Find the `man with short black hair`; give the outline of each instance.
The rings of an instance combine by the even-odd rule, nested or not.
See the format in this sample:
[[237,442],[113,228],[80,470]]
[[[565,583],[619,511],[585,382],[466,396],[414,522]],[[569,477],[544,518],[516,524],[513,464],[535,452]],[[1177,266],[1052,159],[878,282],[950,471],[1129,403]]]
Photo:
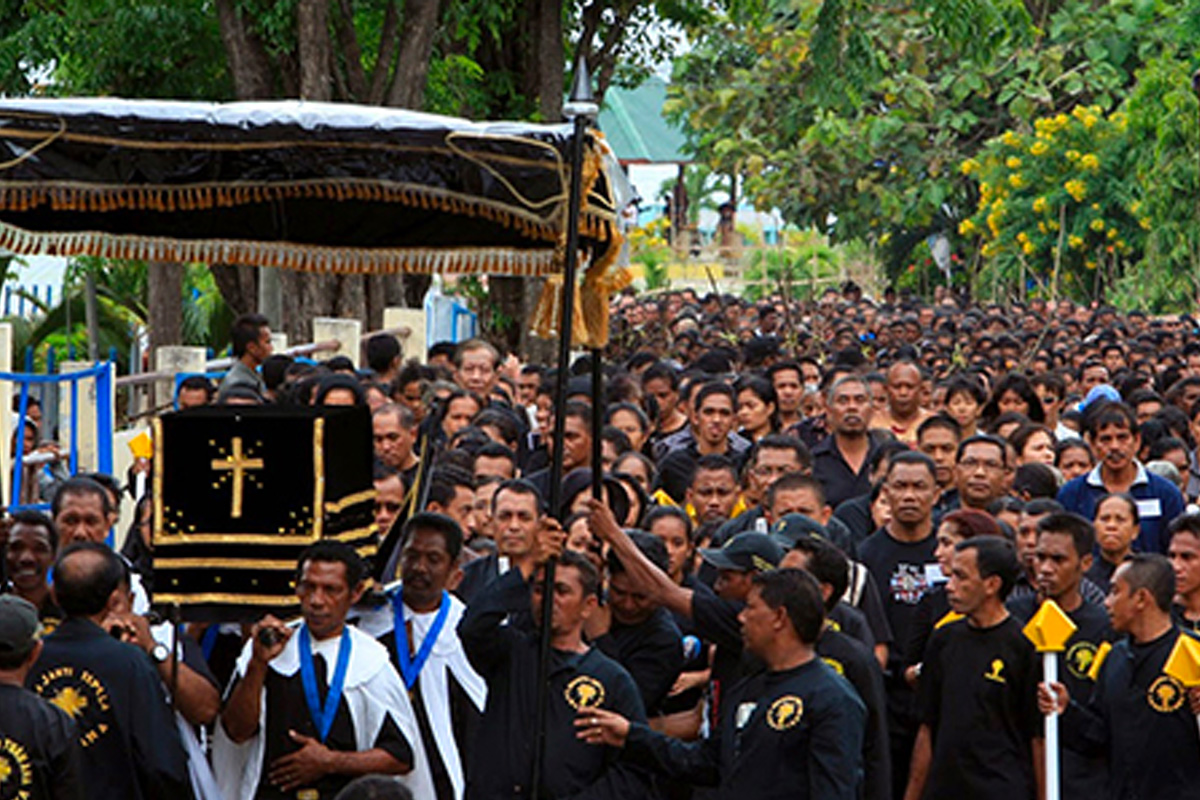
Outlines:
[[682,502],[696,461],[703,456],[720,455],[727,457],[735,467],[735,479],[750,450],[750,443],[733,431],[736,414],[736,396],[732,387],[724,383],[715,381],[704,385],[695,393],[690,428],[659,443],[655,453],[659,459],[660,481],[664,490],[678,502]]
[[378,333],[368,339],[365,347],[367,366],[376,374],[376,379],[382,383],[390,384],[397,378],[402,362],[402,350],[398,339],[394,335],[387,333]]
[[1059,491],[1058,500],[1066,509],[1089,519],[1094,517],[1097,503],[1105,494],[1127,492],[1137,501],[1139,521],[1141,532],[1135,543],[1135,549],[1146,552],[1165,552],[1166,525],[1185,511],[1185,504],[1179,489],[1166,479],[1147,471],[1137,458],[1142,441],[1134,412],[1122,403],[1109,403],[1085,415],[1085,439],[1095,452],[1097,464],[1091,471],[1066,483]]
[[[633,582],[620,558],[610,551],[607,557],[609,580],[606,600],[609,611],[587,627],[588,638],[599,649],[626,669],[638,687],[647,716],[657,717],[684,664],[684,654],[681,646],[682,634],[669,612]],[[628,534],[641,552],[664,573],[670,568],[666,547],[658,536],[641,531],[632,531]]]
[[[1096,538],[1092,524],[1078,515],[1068,512],[1056,512],[1041,517],[1036,524],[1037,534],[1035,554],[1037,594],[1009,600],[1008,608],[1019,623],[1025,624],[1036,614],[1041,602],[1047,599],[1056,602],[1077,627],[1064,646],[1062,678],[1074,698],[1086,705],[1094,686],[1089,674],[1100,645],[1112,639],[1113,635],[1103,605],[1086,599],[1080,590],[1084,575],[1091,563]],[[1099,797],[1107,791],[1107,766],[1102,758],[1082,756],[1068,740],[1063,751],[1062,781],[1066,797]]]
[[295,629],[268,615],[254,625],[239,659],[215,737],[213,769],[226,800],[280,800],[300,796],[333,796],[355,776],[374,773],[402,776],[419,800],[433,800],[434,794],[429,772],[412,769],[426,758],[407,691],[390,665],[387,651],[370,636],[346,624],[346,615],[365,590],[366,565],[349,544],[326,539],[308,547],[299,559],[295,584],[304,621]]
[[439,513],[421,512],[406,520],[401,536],[400,583],[387,591],[385,605],[361,617],[357,627],[378,639],[387,650],[393,665],[411,696],[427,762],[413,767],[430,773],[437,798],[461,800],[466,786],[465,774],[487,694],[486,684],[469,664],[456,631],[466,606],[447,591],[447,584],[458,574],[464,533],[456,521]]
[[[532,557],[493,582],[469,606],[457,630],[472,667],[488,682],[488,695],[465,795],[467,800],[492,800],[499,797],[531,800],[529,784],[538,737],[532,724],[538,692],[547,691],[548,702],[545,717],[545,752],[540,783],[546,797],[582,797],[616,800],[646,796],[647,780],[637,769],[623,762],[614,748],[590,748],[573,736],[575,712],[607,709],[642,722],[646,719],[636,685],[622,667],[584,640],[583,629],[598,607],[599,576],[593,564],[580,554],[564,550],[565,535],[556,522],[547,519],[536,530]],[[546,676],[548,687],[539,686],[539,628],[543,602],[552,602],[550,670]],[[549,557],[558,558],[553,598],[543,598],[543,566]],[[535,630],[505,622],[513,614],[532,618]]]
[[1116,571],[1106,603],[1112,628],[1123,636],[1100,666],[1091,698],[1086,706],[1072,697],[1064,683],[1038,686],[1039,707],[1043,713],[1060,712],[1063,737],[1086,755],[1108,758],[1110,798],[1162,798],[1195,800],[1200,797],[1200,737],[1195,716],[1200,710],[1200,689],[1189,690],[1162,670],[1179,637],[1189,635],[1173,624],[1169,613],[1176,585],[1170,560],[1157,553],[1132,553]]
[[1193,633],[1200,634],[1200,514],[1185,514],[1173,521],[1169,527],[1167,544],[1168,554],[1175,574],[1176,592],[1172,608],[1172,617],[1176,625]]
[[684,497],[685,504],[697,525],[712,522],[727,522],[738,502],[739,492],[736,466],[723,455],[711,454],[702,456],[695,462],[693,474]]
[[497,442],[489,442],[476,452],[474,460],[474,475],[477,481],[482,478],[490,476],[495,476],[508,480],[518,477],[517,460],[514,451],[505,445]]
[[22,510],[11,515],[7,538],[4,542],[4,569],[9,585],[0,587],[0,591],[13,593],[34,605],[45,633],[50,634],[63,619],[63,612],[55,603],[47,577],[59,547],[59,534],[52,520],[40,511]]
[[26,679],[42,651],[41,630],[37,607],[16,595],[0,595],[0,786],[6,798],[48,800],[82,800],[85,796],[81,764],[82,752],[75,723],[68,713],[25,688]]
[[892,508],[892,520],[859,545],[858,558],[867,568],[880,591],[893,639],[888,651],[887,685],[894,789],[901,792],[916,730],[913,692],[903,678],[903,666],[907,657],[903,646],[909,641],[917,605],[931,586],[931,566],[936,564],[932,510],[936,495],[936,466],[928,456],[915,452],[897,454],[891,459],[883,487]]
[[721,800],[738,798],[824,800],[850,800],[861,797],[861,755],[866,713],[862,703],[845,681],[816,654],[815,646],[822,629],[823,615],[821,591],[814,577],[798,569],[781,569],[755,575],[739,620],[746,648],[766,665],[766,670],[728,690],[716,729],[702,742],[686,743],[653,731],[640,721],[626,719],[609,711],[580,710],[576,723],[579,739],[625,749],[625,759],[648,766],[672,781],[718,787],[715,796]]
[[454,591],[465,603],[470,604],[479,591],[513,568],[529,569],[536,554],[537,532],[545,520],[542,496],[533,484],[523,478],[502,482],[492,495],[491,514],[495,530],[497,552],[469,562],[463,569],[463,577]]
[[1009,615],[1004,603],[1020,569],[1012,545],[999,537],[981,535],[956,544],[946,593],[952,609],[964,618],[936,628],[929,640],[919,677],[919,714],[921,723],[913,753],[905,800],[950,797],[977,800],[1007,800],[1036,797],[1040,783],[1042,746],[1035,689],[1040,675],[1035,650],[1019,623]]
[[214,395],[214,391],[211,381],[202,375],[190,375],[180,382],[176,395],[176,405],[181,410],[196,407],[202,407],[211,403]]
[[159,677],[145,651],[114,639],[101,624],[122,605],[128,569],[118,556],[102,543],[84,541],[65,547],[54,565],[54,594],[67,618],[47,640],[26,681],[28,687],[72,716],[83,751],[82,774],[88,793],[97,797],[129,798],[133,800],[189,796],[187,759]]
[[257,369],[273,351],[269,323],[266,317],[260,314],[243,314],[234,321],[231,334],[234,363],[221,381],[216,398],[217,404],[223,404],[231,390],[235,387],[250,390],[261,399],[265,398],[266,387]]
[[958,447],[955,470],[956,482],[960,507],[984,511],[994,501],[1005,494],[1009,465],[1008,448],[1004,440],[985,434],[978,434],[962,441]]

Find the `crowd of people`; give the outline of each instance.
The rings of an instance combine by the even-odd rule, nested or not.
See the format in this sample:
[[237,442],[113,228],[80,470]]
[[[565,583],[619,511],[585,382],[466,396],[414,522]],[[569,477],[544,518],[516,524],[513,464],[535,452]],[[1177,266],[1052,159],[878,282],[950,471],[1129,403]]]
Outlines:
[[[176,405],[366,405],[372,417],[378,564],[334,539],[312,544],[295,567],[301,618],[175,627],[156,608],[149,494],[117,553],[105,541],[132,489],[105,475],[55,476],[41,487],[52,500],[50,514],[21,510],[6,522],[0,611],[0,798],[180,798],[243,800],[416,797],[420,800],[523,798],[910,800],[1041,798],[1047,758],[1061,764],[1062,797],[1200,798],[1200,695],[1165,670],[1178,639],[1200,635],[1200,320],[1055,302],[978,306],[939,289],[932,303],[888,293],[873,301],[852,283],[805,304],[777,297],[757,302],[687,290],[615,297],[601,386],[592,386],[592,353],[576,359],[565,377],[479,340],[432,345],[423,362],[405,361],[394,337],[371,338],[363,371],[344,358],[313,365],[272,354],[267,319],[246,314],[233,326],[234,367],[217,386],[203,377],[182,381]],[[1051,683],[1023,626],[1051,599],[1076,625]],[[1061,751],[1048,754],[1042,735],[1045,714],[1061,716]],[[562,413],[561,473],[552,460],[555,413]],[[549,671],[542,671],[541,642],[549,637]]]

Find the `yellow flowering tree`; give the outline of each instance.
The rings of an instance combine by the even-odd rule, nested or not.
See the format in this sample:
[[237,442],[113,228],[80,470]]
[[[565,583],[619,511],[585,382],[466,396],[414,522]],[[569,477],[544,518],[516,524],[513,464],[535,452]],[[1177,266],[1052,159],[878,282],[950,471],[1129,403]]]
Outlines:
[[1048,293],[1055,290],[1081,297],[1092,297],[1111,287],[1129,264],[1137,261],[1150,219],[1143,214],[1139,185],[1126,172],[1129,147],[1124,113],[1104,114],[1098,106],[1080,106],[1068,113],[1036,119],[1032,130],[1010,130],[986,144],[978,157],[961,162],[960,171],[977,183],[978,203],[974,213],[960,222],[958,234],[977,243],[981,257],[1001,280],[1011,280],[1023,274]]

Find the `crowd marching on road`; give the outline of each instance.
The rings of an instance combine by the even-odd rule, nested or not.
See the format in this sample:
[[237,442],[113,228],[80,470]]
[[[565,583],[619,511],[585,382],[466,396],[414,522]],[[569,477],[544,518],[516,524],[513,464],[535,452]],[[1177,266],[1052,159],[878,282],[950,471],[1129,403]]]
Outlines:
[[[889,293],[871,300],[852,283],[809,302],[757,301],[687,290],[615,297],[601,387],[592,386],[593,354],[579,357],[566,377],[479,340],[433,344],[420,364],[384,334],[367,342],[365,371],[341,357],[314,366],[272,353],[268,319],[246,314],[233,325],[234,366],[218,386],[196,376],[181,382],[178,405],[369,406],[374,440],[374,516],[380,541],[396,543],[368,564],[351,545],[327,537],[307,548],[295,568],[300,618],[173,625],[156,603],[150,513],[155,482],[51,473],[37,485],[51,512],[17,511],[4,524],[0,621],[0,800],[97,797],[137,800],[528,799],[587,799],[1021,800],[1028,797],[1200,800],[1200,320],[1057,301],[982,307],[940,290],[932,303]],[[1036,634],[1051,608],[1070,621],[1051,675]],[[137,502],[136,521],[117,552],[105,544],[122,502]],[[36,448],[44,439],[35,405],[17,427]],[[551,460],[555,408],[562,409],[562,473]],[[548,671],[540,668],[542,639],[549,638]]]

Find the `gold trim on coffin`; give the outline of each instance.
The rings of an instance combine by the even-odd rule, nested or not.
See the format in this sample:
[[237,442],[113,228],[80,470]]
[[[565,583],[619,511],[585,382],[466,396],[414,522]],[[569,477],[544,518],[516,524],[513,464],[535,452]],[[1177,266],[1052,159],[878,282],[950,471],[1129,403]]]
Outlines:
[[[167,546],[184,544],[309,545],[321,538],[324,522],[323,513],[314,513],[312,533],[300,535],[266,534],[257,532],[228,532],[224,533],[204,532],[171,532],[166,530],[164,522],[163,492],[164,438],[161,419],[154,419],[153,426],[155,468],[154,475],[153,522],[151,536],[153,544]],[[312,509],[317,510],[322,508],[325,490],[324,481],[325,475],[323,445],[324,419],[318,417],[313,420],[313,442],[314,488]]]
[[154,558],[154,566],[155,570],[179,570],[213,568],[264,570],[279,570],[294,571],[297,563],[293,560],[266,560],[253,558],[191,557],[185,558]]
[[328,513],[339,513],[348,507],[358,503],[374,500],[377,495],[377,491],[374,488],[349,495],[348,495],[335,502],[327,502],[324,510]]
[[299,606],[299,599],[294,595],[261,595],[213,592],[209,593],[187,594],[176,594],[156,591],[154,595],[155,603],[165,605],[193,605],[207,603],[213,603],[266,606]]

